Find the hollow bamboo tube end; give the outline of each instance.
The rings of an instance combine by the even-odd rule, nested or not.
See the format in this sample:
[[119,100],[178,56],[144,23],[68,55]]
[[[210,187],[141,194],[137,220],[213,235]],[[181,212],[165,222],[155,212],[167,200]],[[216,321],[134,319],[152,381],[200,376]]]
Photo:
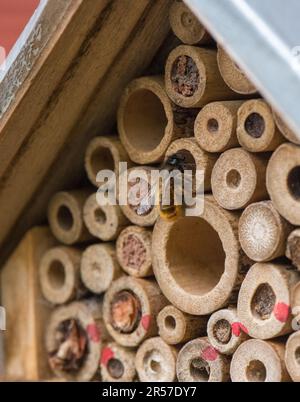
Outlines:
[[233,356],[230,370],[232,382],[279,382],[290,381],[290,378],[286,370],[284,359],[284,344],[251,339],[243,343],[237,350]]
[[280,146],[272,155],[268,164],[266,182],[267,180],[267,188],[271,199],[275,207],[284,218],[288,220],[291,224],[300,225],[300,147],[289,143],[285,143]]
[[239,67],[222,48],[218,45],[218,65],[222,76],[227,85],[234,91],[242,95],[253,95],[257,93],[257,91],[253,84],[251,83],[243,71]]
[[268,198],[265,182],[265,174],[267,166],[267,160],[266,156],[258,156],[250,153],[240,148],[234,148],[225,152],[220,156],[213,169],[212,176],[212,192],[217,202],[225,209],[234,210],[242,209],[253,202],[263,200]]
[[278,130],[273,117],[272,110],[264,100],[257,99],[259,100],[251,100],[247,101],[239,108],[238,115],[238,121],[237,134],[240,145],[245,149],[251,152],[266,152],[275,150],[280,144],[284,142],[284,139],[280,131]]
[[103,333],[101,322],[101,305],[94,300],[89,300],[85,302],[74,302],[66,306],[62,306],[54,310],[51,316],[49,324],[46,333],[46,346],[49,356],[49,363],[53,371],[57,376],[73,381],[90,381],[95,377],[99,366],[101,347],[101,333]]
[[129,224],[129,220],[125,217],[121,209],[118,205],[100,205],[97,201],[96,194],[92,194],[86,201],[84,205],[83,212],[84,221],[89,231],[93,236],[102,240],[103,241],[108,241],[115,240],[123,229]]
[[194,172],[197,170],[199,171],[203,171],[204,177],[204,190],[208,192],[211,188],[211,175],[213,167],[217,159],[217,156],[209,154],[201,149],[198,144],[195,138],[188,138],[184,139],[179,139],[173,142],[169,147],[166,153],[166,158],[170,157],[175,154],[180,154],[180,156],[184,158],[185,169]]
[[86,200],[91,193],[87,188],[83,190],[78,190],[67,192],[60,192],[55,194],[50,201],[48,208],[48,219],[51,230],[55,237],[61,242],[68,245],[87,241],[92,239],[92,235],[88,231],[83,220],[83,207]]
[[180,40],[182,42],[189,45],[203,44],[207,44],[213,41],[210,36],[195,16],[183,2],[174,1],[170,9],[169,16],[170,24],[173,32]]
[[109,137],[101,137],[96,137],[92,139],[87,148],[85,156],[85,167],[87,175],[90,181],[94,186],[99,187],[105,183],[97,180],[97,175],[100,171],[105,170],[111,170],[118,174],[119,168],[119,162],[126,162],[131,164],[129,157],[125,149],[118,138],[113,136]]
[[165,91],[162,77],[144,77],[132,81],[125,90],[121,100],[118,112],[118,129],[120,134],[120,138],[132,161],[139,164],[155,163],[161,161],[167,148],[173,139],[174,135],[174,121],[172,104]]
[[159,330],[159,334],[162,339],[167,343],[173,345],[183,343],[197,337],[204,335],[206,332],[207,321],[207,317],[204,316],[202,317],[190,315],[183,312],[171,305],[169,305],[162,309],[159,313],[157,319],[157,323]]
[[69,302],[77,297],[82,289],[82,285],[80,279],[80,270],[81,252],[74,248],[61,246],[49,249],[43,256],[40,263],[39,270],[40,282],[43,295],[49,301],[54,304],[61,304]]
[[[292,287],[291,298],[292,299],[291,306],[292,314],[295,316],[299,316],[298,318],[300,319],[300,281],[299,281]],[[299,324],[300,326],[300,322],[299,320]],[[297,319],[296,320],[297,322]]]
[[177,362],[177,375],[179,382],[226,382],[230,380],[229,373],[230,361],[227,356],[221,355],[209,342],[207,337],[195,339],[187,343],[179,352]]
[[162,291],[171,303],[184,312],[196,315],[204,315],[209,314],[223,307],[229,300],[235,287],[239,284],[241,278],[240,274],[245,268],[242,261],[242,254],[237,237],[237,216],[222,209],[210,196],[205,196],[205,202],[204,211],[201,217],[184,217],[172,222],[159,219],[154,228],[152,248],[153,252],[153,267],[156,278]]
[[236,134],[237,124],[237,113],[240,106],[242,105],[243,101],[225,101],[223,102],[212,102],[202,108],[195,121],[195,137],[201,148],[211,153],[223,152],[228,149],[233,148],[239,145]]
[[221,77],[217,64],[216,51],[212,49],[200,48],[194,46],[180,45],[170,53],[166,63],[165,74],[165,86],[168,94],[174,103],[182,107],[189,108],[201,107],[210,102],[218,100],[226,100],[237,99],[238,95],[229,89]]
[[288,236],[292,229],[292,226],[286,221],[280,215],[273,205],[271,201],[264,201],[252,204],[248,206],[242,214],[239,223],[239,239],[242,247],[247,256],[253,260],[258,262],[269,261],[285,254],[285,248]]
[[121,232],[116,244],[116,251],[118,260],[123,270],[133,277],[145,277],[153,275],[151,251],[152,233],[150,230],[136,226],[130,226]]
[[155,337],[150,339],[149,339],[142,343],[137,352],[135,362],[139,378],[141,382],[173,382],[176,378],[176,367],[177,349],[167,344],[159,337]]
[[296,271],[290,270],[288,266],[273,264],[275,263],[255,263],[248,272],[241,286],[238,299],[238,314],[239,320],[247,330],[250,336],[254,338],[265,339],[269,339],[290,333],[292,317],[291,313],[292,295],[292,291],[293,285],[299,281],[299,275]]
[[300,270],[300,229],[295,229],[295,230],[291,232],[288,238],[287,242],[286,253],[286,257],[290,259],[291,260],[293,265],[299,270]]
[[159,214],[159,210],[157,205],[152,205],[151,200],[151,173],[154,169],[152,167],[144,166],[140,166],[129,169],[128,174],[128,196],[126,204],[120,205],[122,211],[129,221],[135,225],[146,227],[153,226],[157,219]]
[[135,352],[132,350],[121,346],[114,342],[109,342],[111,343],[106,344],[102,350],[101,355],[100,370],[101,368],[101,378],[103,382],[132,382],[136,380],[135,356]]
[[285,356],[285,361],[288,372],[294,382],[300,382],[300,331],[297,331],[289,337],[289,338],[286,345]]
[[81,262],[81,278],[86,287],[95,294],[100,294],[106,291],[114,280],[118,278],[121,274],[121,270],[117,261],[115,253],[115,247],[111,244],[96,244],[91,246],[90,246],[83,252]]
[[220,310],[212,314],[208,322],[207,328],[208,338],[212,346],[222,354],[230,355],[234,353],[241,343],[245,341],[248,337],[243,327],[239,321],[237,314],[237,310],[233,308],[226,309]]
[[296,135],[287,125],[278,114],[274,111],[273,112],[274,119],[278,128],[285,138],[291,142],[297,145],[300,145],[300,140]]
[[167,303],[159,288],[155,282],[151,280],[138,279],[131,277],[122,277],[113,282],[113,283],[106,293],[104,298],[103,313],[104,320],[108,331],[117,343],[123,346],[134,347],[141,343],[145,339],[157,335],[158,330],[155,318],[158,313]]

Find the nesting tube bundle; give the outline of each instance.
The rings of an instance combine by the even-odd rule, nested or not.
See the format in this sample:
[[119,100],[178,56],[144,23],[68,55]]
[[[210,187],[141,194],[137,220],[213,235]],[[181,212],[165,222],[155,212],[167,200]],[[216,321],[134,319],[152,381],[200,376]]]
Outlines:
[[242,247],[247,256],[256,262],[269,261],[281,256],[284,256],[286,249],[287,239],[293,228],[277,211],[271,201],[264,201],[252,204],[247,207],[242,214],[239,223],[239,239]]
[[137,372],[136,374],[135,360],[136,352],[132,349],[128,349],[121,346],[114,342],[108,342],[103,348],[101,354],[100,368],[101,370],[101,378],[103,382],[132,382],[136,380]]
[[157,335],[158,330],[155,318],[159,311],[168,303],[155,281],[135,278],[131,277],[122,277],[115,281],[108,290],[105,295],[103,309],[103,317],[107,330],[115,341],[122,346],[132,347],[136,347],[145,339]]
[[60,192],[55,194],[50,201],[48,209],[48,221],[53,234],[61,243],[68,245],[84,242],[91,240],[93,237],[89,232],[85,225],[83,218],[83,207],[86,200],[90,195],[92,191],[89,189],[84,189],[80,190],[76,190],[68,192]]
[[130,226],[123,230],[118,239],[116,245],[116,250],[118,261],[123,270],[130,275],[136,277],[147,277],[153,275],[151,250],[152,238],[152,231],[147,228],[143,228],[138,226]]
[[195,121],[195,137],[201,148],[208,152],[215,153],[223,152],[231,148],[237,147],[239,144],[236,133],[237,127],[237,114],[239,109],[243,103],[243,101],[219,101],[210,103],[203,107],[199,113]]
[[84,288],[81,281],[80,274],[81,251],[71,247],[59,246],[48,250],[43,256],[41,260],[39,270],[40,282],[43,295],[49,301],[54,304],[61,304],[66,303],[78,298],[84,294]]
[[229,374],[230,364],[230,359],[224,355],[222,355],[209,343],[208,338],[205,337],[201,338],[197,338],[185,344],[179,353],[177,361],[177,377],[180,382],[227,382],[230,378]]
[[224,50],[222,47],[218,46],[218,55],[217,57],[219,69],[222,76],[227,85],[234,91],[242,95],[248,96],[252,95],[256,95],[257,91],[253,84],[249,80],[245,74],[241,69],[230,57]]
[[225,83],[220,74],[217,63],[217,54],[215,50],[211,49],[195,47],[195,46],[180,45],[171,52],[167,60],[165,71],[165,84],[167,92],[172,101],[181,107],[188,108],[193,108],[202,107],[207,103],[219,100],[227,100],[238,99],[239,95],[231,90]]
[[258,100],[250,100],[246,102],[239,108],[238,115],[238,122],[237,133],[239,142],[242,147],[251,152],[266,152],[275,150],[284,140],[284,138],[276,125],[273,117],[272,110],[264,100]]
[[46,347],[49,354],[49,363],[52,369],[57,376],[73,381],[88,381],[97,378],[101,351],[101,346],[103,339],[105,342],[105,331],[102,321],[102,311],[101,304],[93,299],[82,302],[75,302],[65,306],[61,306],[53,311],[46,333]]
[[212,43],[212,39],[205,29],[194,15],[184,3],[180,1],[174,1],[170,9],[169,16],[170,23],[173,33],[184,43],[190,45],[200,45]]
[[129,225],[129,221],[128,220],[123,213],[119,205],[99,205],[97,199],[96,194],[92,194],[86,201],[84,205],[83,211],[83,215],[85,224],[89,231],[94,237],[98,238],[103,241],[111,241],[116,239],[120,233],[125,227]]
[[183,217],[174,222],[165,221],[160,218],[154,228],[152,248],[153,252],[153,269],[160,288],[171,303],[184,312],[195,315],[203,315],[210,314],[226,305],[235,294],[236,289],[238,288],[249,265],[240,247],[237,234],[238,216],[224,210],[215,203],[211,196],[206,196],[204,211],[201,217]]
[[299,273],[287,266],[273,263],[256,263],[251,268],[247,274],[241,286],[238,299],[238,316],[240,321],[244,326],[251,337],[262,339],[271,339],[292,332],[291,321],[292,323],[291,307],[293,286],[300,280]]
[[284,358],[285,348],[283,343],[266,341],[252,339],[243,343],[237,350],[233,356],[230,371],[232,382],[285,382],[290,381],[290,377],[287,371]]
[[241,148],[234,148],[223,153],[219,158],[214,167],[212,174],[212,191],[215,198],[219,205],[228,210],[236,210],[244,208],[253,202],[260,201],[268,198],[267,194],[265,178],[268,160],[266,155],[261,156],[252,154]]
[[205,335],[207,326],[207,317],[205,316],[200,317],[198,316],[188,314],[181,311],[172,305],[168,305],[161,310],[157,317],[157,323],[159,330],[159,334],[162,339],[168,344],[173,345],[184,343],[197,337]]
[[83,252],[81,262],[81,278],[87,289],[96,294],[104,293],[109,287],[113,281],[122,275],[122,273],[117,260],[114,245],[107,243],[105,244],[95,244],[90,246]]
[[248,339],[247,330],[239,321],[236,308],[231,307],[227,309],[223,309],[216,312],[211,315],[207,325],[207,330],[208,338],[212,346],[221,353],[226,355],[230,355],[234,353],[241,343]]
[[139,377],[142,382],[173,382],[176,378],[176,363],[178,351],[174,346],[171,346],[166,343],[159,337],[155,337],[145,340],[137,351],[135,363]]

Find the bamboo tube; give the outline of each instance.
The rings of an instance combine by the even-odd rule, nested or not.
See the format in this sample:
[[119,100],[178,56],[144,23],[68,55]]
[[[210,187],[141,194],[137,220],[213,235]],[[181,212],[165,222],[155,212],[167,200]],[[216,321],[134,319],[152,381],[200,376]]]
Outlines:
[[145,77],[133,80],[125,90],[118,111],[118,128],[121,140],[131,159],[138,164],[145,164],[161,162],[168,147],[173,140],[182,137],[189,137],[193,135],[194,120],[196,116],[196,110],[185,110],[176,106],[171,102],[166,93],[162,77]]
[[272,110],[266,102],[260,98],[256,100],[251,100],[247,101],[239,108],[238,115],[238,119],[237,134],[239,143],[242,147],[250,152],[266,152],[275,150],[279,145],[285,141],[281,133],[278,129],[273,118]]
[[245,74],[240,68],[230,57],[224,50],[222,47],[218,46],[218,53],[217,57],[219,69],[222,76],[226,84],[234,91],[242,95],[253,95],[257,94],[257,91],[253,84],[251,83]]
[[239,321],[237,314],[237,311],[235,307],[230,307],[227,309],[223,309],[216,312],[211,315],[207,325],[207,332],[209,341],[213,347],[221,353],[228,355],[232,355],[242,342],[248,339],[247,331],[244,327]]
[[266,155],[254,155],[240,148],[234,148],[225,152],[220,156],[213,169],[212,176],[212,191],[215,198],[219,205],[226,209],[232,210],[236,210],[244,208],[253,202],[260,201],[268,198],[265,181],[265,174],[268,160]]
[[159,337],[156,337],[145,340],[137,351],[135,363],[139,378],[141,382],[174,382],[176,379],[176,361],[178,353],[177,349],[173,346],[171,346],[166,343]]
[[110,170],[115,172],[118,177],[119,165],[120,162],[126,162],[132,165],[128,155],[118,137],[114,136],[109,137],[96,137],[92,139],[87,148],[85,156],[85,169],[88,177],[90,181],[94,186],[99,187],[105,183],[97,180],[97,174],[102,170]]
[[179,352],[177,362],[177,375],[179,382],[225,382],[229,381],[229,374],[230,362],[229,357],[219,354],[217,350],[213,348],[206,337],[195,339],[187,343]]
[[63,304],[79,298],[83,296],[85,292],[84,287],[81,281],[80,275],[81,251],[72,247],[60,246],[47,250],[40,261],[39,270],[40,283],[42,292],[45,299],[54,304]]
[[230,371],[232,382],[287,382],[291,380],[285,366],[284,355],[285,347],[283,343],[277,342],[264,341],[255,339],[252,339],[242,343],[233,356]]
[[[151,172],[153,169],[152,167],[144,166],[140,166],[129,169],[128,174],[128,194],[127,203],[123,205],[120,205],[123,213],[131,223],[135,224],[135,225],[148,227],[149,226],[153,226],[159,214],[159,210],[157,205],[152,205],[151,198]],[[130,179],[130,173],[136,174],[140,174],[141,178]],[[141,176],[146,175],[148,182]],[[138,199],[143,202],[138,202],[137,198]]]
[[289,141],[297,145],[300,145],[300,140],[296,135],[286,124],[278,114],[274,111],[273,112],[273,116],[276,124],[278,128],[285,138]]
[[209,154],[201,149],[197,143],[196,138],[189,138],[185,139],[179,139],[173,142],[169,147],[166,153],[166,159],[177,153],[184,158],[184,164],[187,170],[192,170],[194,173],[196,170],[203,171],[204,177],[204,190],[207,191],[211,190],[211,175],[213,167],[217,160],[217,156]]
[[74,302],[66,306],[61,306],[53,311],[46,333],[46,346],[49,356],[49,364],[56,376],[60,377],[73,381],[88,381],[97,377],[97,372],[99,365],[102,342],[108,337],[102,322],[102,305],[96,299],[92,299],[81,302]]
[[238,240],[237,233],[238,215],[226,211],[217,205],[211,196],[205,196],[205,202],[204,211],[201,217],[184,217],[172,222],[159,219],[154,228],[152,248],[153,254],[153,267],[155,276],[162,291],[171,303],[181,310],[189,314],[200,315],[210,314],[228,304],[229,299],[233,297],[243,278],[243,274],[248,268],[249,262],[241,250]]
[[137,226],[129,226],[121,232],[116,244],[116,253],[119,264],[125,272],[132,276],[141,278],[153,275],[151,250],[152,236],[152,231],[146,228],[142,228]]
[[187,314],[181,311],[172,305],[168,305],[162,309],[159,313],[157,317],[157,323],[160,337],[168,344],[173,345],[184,343],[193,339],[197,337],[205,335],[208,318],[205,316],[201,317]]
[[255,263],[248,272],[241,286],[239,294],[237,307],[239,320],[247,330],[251,337],[262,339],[269,339],[290,333],[292,330],[291,326],[292,318],[291,312],[292,294],[292,287],[298,282],[300,277],[298,273],[287,266],[271,263]]
[[158,330],[155,318],[158,313],[167,303],[158,286],[155,281],[135,278],[126,276],[115,280],[104,296],[103,314],[104,320],[108,331],[115,341],[122,346],[135,347],[141,343],[145,339],[157,335]]
[[300,225],[300,147],[289,143],[285,143],[280,146],[272,155],[268,164],[266,180],[267,184],[267,188],[271,199],[275,207],[284,218],[288,220],[291,224]]
[[285,355],[285,362],[287,369],[288,372],[294,382],[300,382],[300,331],[297,331],[290,336],[286,344]]
[[84,284],[89,290],[96,294],[100,294],[106,291],[110,286],[114,280],[121,276],[122,272],[117,261],[114,244],[97,244],[89,246],[82,254],[81,265],[81,277]]
[[292,287],[291,296],[291,309],[292,313],[295,318],[292,323],[293,330],[300,329],[300,281],[299,281]]
[[165,74],[165,85],[167,93],[174,103],[182,107],[189,108],[201,107],[210,102],[218,100],[228,100],[237,99],[240,97],[228,87],[223,80],[220,74],[217,63],[217,53],[214,49],[200,48],[194,46],[180,45],[170,53],[166,63]]
[[283,218],[274,207],[271,201],[263,201],[261,202],[252,204],[248,206],[242,214],[239,223],[239,239],[242,247],[247,256],[257,262],[269,261],[281,256],[284,256],[286,247],[287,238],[292,230],[292,226]]
[[83,216],[85,224],[89,231],[94,237],[98,238],[103,241],[111,241],[116,239],[120,233],[125,227],[129,225],[129,222],[118,205],[99,205],[97,201],[96,194],[92,194],[86,201],[84,205],[83,212]]
[[300,229],[295,229],[295,230],[291,232],[287,240],[286,253],[286,257],[290,259],[291,260],[293,265],[300,271]]
[[114,342],[110,342],[102,349],[100,366],[101,374],[101,378],[103,382],[131,382],[135,381],[137,375],[135,365],[135,351],[131,349],[125,348],[121,346]]
[[185,44],[192,45],[200,45],[212,43],[212,39],[205,29],[198,20],[195,16],[183,2],[179,1],[174,1],[170,9],[169,16],[170,23],[172,31],[176,35],[178,39]]
[[239,145],[236,134],[237,124],[237,113],[239,108],[243,103],[243,101],[222,101],[210,103],[203,107],[199,113],[195,121],[195,137],[201,148],[211,153],[223,152],[231,148],[233,148]]
[[83,207],[86,200],[91,193],[90,189],[83,189],[81,190],[77,190],[66,192],[60,192],[55,194],[50,201],[48,208],[48,221],[53,234],[59,241],[67,245],[89,241],[93,238],[86,227],[83,220]]

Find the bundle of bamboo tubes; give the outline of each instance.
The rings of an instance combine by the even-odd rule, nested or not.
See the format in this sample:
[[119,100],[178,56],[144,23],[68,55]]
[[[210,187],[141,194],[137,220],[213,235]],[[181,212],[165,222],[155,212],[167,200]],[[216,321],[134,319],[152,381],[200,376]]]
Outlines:
[[[244,73],[214,41],[182,2],[175,1],[169,15],[172,30],[182,43],[171,51],[166,60],[164,76],[150,76],[134,79],[123,92],[117,116],[118,135],[94,137],[86,152],[85,167],[91,187],[61,192],[54,195],[49,204],[48,219],[51,231],[59,243],[45,252],[40,262],[39,275],[43,296],[52,306],[51,317],[45,329],[45,339],[49,364],[55,375],[67,380],[138,381],[251,382],[300,381],[300,291],[300,190],[300,147],[297,138],[260,95]],[[204,212],[199,216],[163,219],[157,206],[145,209],[128,201],[126,205],[100,206],[96,199],[97,174],[100,170],[109,169],[117,173],[119,162],[127,162],[131,171],[142,171],[147,175],[175,153],[181,153],[192,168],[204,171]],[[128,182],[129,189],[136,182]]]

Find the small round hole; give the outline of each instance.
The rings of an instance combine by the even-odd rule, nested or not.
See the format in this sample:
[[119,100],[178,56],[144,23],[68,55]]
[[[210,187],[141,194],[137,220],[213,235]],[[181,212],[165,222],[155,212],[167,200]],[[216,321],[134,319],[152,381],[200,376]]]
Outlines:
[[217,321],[214,326],[213,329],[213,334],[215,338],[219,343],[224,344],[228,344],[232,336],[232,331],[230,323],[226,320],[224,319],[220,319],[222,320]]
[[109,170],[114,171],[115,167],[114,159],[110,149],[103,147],[99,147],[92,153],[90,161],[91,161],[91,166],[93,173],[94,176],[96,177],[99,172],[104,169],[108,169]]
[[265,121],[263,117],[260,114],[256,113],[251,113],[247,118],[245,122],[245,129],[248,135],[249,135],[254,138],[260,138],[263,134],[265,130]]
[[193,379],[198,382],[206,382],[209,380],[210,374],[210,368],[208,363],[202,359],[200,358],[195,358],[191,361],[190,366],[190,373]]
[[103,211],[102,209],[98,208],[94,211],[94,215],[96,222],[102,225],[106,223],[107,219],[106,215]]
[[260,361],[258,360],[254,360],[249,363],[249,364],[246,370],[246,375],[249,382],[265,382],[267,374],[265,365]]
[[54,289],[60,289],[64,286],[66,277],[64,265],[58,260],[54,260],[50,265],[48,272],[48,276],[50,284]]
[[265,283],[260,285],[256,290],[251,301],[251,308],[253,316],[261,320],[266,320],[270,318],[275,306],[276,300],[276,296],[272,288],[269,284]]
[[60,226],[63,230],[68,231],[72,229],[74,223],[74,219],[71,210],[66,206],[60,206],[57,213],[57,219]]
[[295,359],[298,365],[300,365],[300,347],[298,347],[295,352]]
[[211,133],[213,134],[218,132],[219,128],[219,124],[217,119],[212,118],[208,120],[207,125],[207,130]]
[[226,177],[226,182],[229,188],[236,189],[240,186],[241,180],[241,176],[239,172],[235,169],[233,169],[229,171]]
[[289,173],[287,181],[289,191],[293,198],[298,201],[300,200],[300,166],[297,166],[293,168]]
[[162,373],[161,372],[161,364],[157,361],[153,359],[150,362],[150,367],[151,371],[155,373],[156,374]]
[[166,329],[171,331],[175,329],[176,327],[176,321],[174,317],[169,315],[165,319],[165,325]]
[[119,379],[123,376],[124,372],[124,368],[123,364],[120,360],[113,358],[111,359],[110,359],[107,365],[107,369],[109,373],[112,378]]
[[191,26],[194,22],[194,19],[191,13],[187,12],[183,12],[181,16],[181,20],[182,26],[187,27]]

